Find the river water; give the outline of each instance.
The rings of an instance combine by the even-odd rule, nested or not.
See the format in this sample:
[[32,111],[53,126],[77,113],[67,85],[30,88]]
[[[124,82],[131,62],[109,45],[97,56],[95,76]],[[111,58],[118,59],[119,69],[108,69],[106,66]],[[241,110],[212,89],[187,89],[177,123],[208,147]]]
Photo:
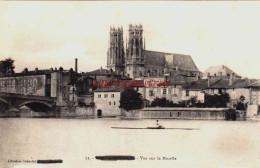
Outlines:
[[[110,127],[148,127],[155,126],[155,120],[122,121],[118,119],[45,119],[15,118],[4,119],[0,119],[0,167],[23,168],[82,168],[103,168],[107,167],[114,168],[122,168],[126,167],[137,168],[155,168],[159,167],[168,168],[229,168],[233,167],[238,168],[260,168],[260,122],[246,121],[208,121],[174,120],[161,120],[158,122],[167,128],[196,128],[199,130],[167,129],[163,130],[135,129],[113,129]],[[102,161],[94,159],[98,155],[131,155],[135,156],[136,160],[130,161]],[[44,159],[62,159],[64,163],[58,164],[38,164],[32,161]],[[162,160],[165,157],[174,160]],[[25,160],[31,161],[34,163],[26,163]],[[148,158],[142,161],[141,157]],[[16,162],[21,160],[21,163]]]

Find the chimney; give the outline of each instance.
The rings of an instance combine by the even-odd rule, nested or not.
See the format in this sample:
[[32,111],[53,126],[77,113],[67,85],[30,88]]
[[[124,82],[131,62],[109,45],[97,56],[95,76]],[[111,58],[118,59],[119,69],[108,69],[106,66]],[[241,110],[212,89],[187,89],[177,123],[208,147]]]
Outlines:
[[229,80],[229,85],[233,85],[233,79],[234,73],[231,73]]
[[76,57],[75,62],[75,72],[78,73],[78,59]]
[[207,86],[210,87],[210,76],[208,72],[207,77]]

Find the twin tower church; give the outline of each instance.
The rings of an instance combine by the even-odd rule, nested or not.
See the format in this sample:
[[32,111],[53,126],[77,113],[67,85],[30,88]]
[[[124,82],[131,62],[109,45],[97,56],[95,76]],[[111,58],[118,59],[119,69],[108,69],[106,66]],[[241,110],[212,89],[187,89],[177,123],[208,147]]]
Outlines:
[[192,59],[192,57],[188,55],[151,51],[145,49],[145,39],[143,36],[143,25],[135,25],[129,24],[129,30],[128,41],[126,38],[126,43],[124,46],[123,28],[118,28],[110,27],[110,37],[108,50],[107,55],[107,69],[111,69],[116,72],[122,74],[129,77],[133,79],[141,77],[162,77],[166,74],[169,74],[173,72],[179,72],[184,75],[193,76],[199,76],[200,72]]

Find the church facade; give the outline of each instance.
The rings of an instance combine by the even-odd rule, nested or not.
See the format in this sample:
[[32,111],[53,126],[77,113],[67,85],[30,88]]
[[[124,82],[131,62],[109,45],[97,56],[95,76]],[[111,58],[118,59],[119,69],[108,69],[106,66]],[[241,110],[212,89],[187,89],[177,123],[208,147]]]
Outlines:
[[187,75],[194,76],[198,76],[202,73],[198,69],[191,57],[192,56],[180,54],[151,51],[145,49],[145,40],[143,36],[143,26],[139,24],[140,25],[135,25],[129,24],[128,41],[126,38],[126,43],[124,46],[123,31],[123,27],[115,28],[110,28],[110,37],[108,50],[107,55],[107,69],[111,69],[116,72],[123,75],[127,76],[133,79],[143,77],[163,77],[167,73],[177,71]]

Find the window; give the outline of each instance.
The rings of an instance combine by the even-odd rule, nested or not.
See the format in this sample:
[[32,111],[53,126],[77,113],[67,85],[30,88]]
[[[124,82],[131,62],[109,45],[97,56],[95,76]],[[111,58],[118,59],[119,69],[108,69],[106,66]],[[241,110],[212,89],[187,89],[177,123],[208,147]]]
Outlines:
[[[36,86],[37,86],[37,79],[34,79],[33,81],[33,85]],[[50,84],[50,79],[48,79],[47,82],[47,84]]]
[[101,98],[101,94],[98,94],[98,98]]
[[111,98],[114,98],[114,94],[111,94]]
[[109,105],[111,105],[111,101],[109,101]]
[[231,93],[231,99],[236,99],[236,93],[237,92],[233,91]]
[[214,94],[214,89],[211,89],[211,90],[210,94]]
[[167,89],[163,89],[163,94],[165,95],[167,93]]
[[116,105],[116,102],[114,100],[114,105]]
[[108,96],[108,94],[106,94],[105,93],[104,98],[107,98]]
[[221,94],[222,94],[222,89],[218,89],[218,93]]
[[151,90],[150,89],[149,94],[150,97],[154,96],[154,94],[153,90]]
[[186,90],[186,96],[189,96],[189,90]]
[[31,87],[33,85],[33,81],[34,80],[30,79],[29,84]]

